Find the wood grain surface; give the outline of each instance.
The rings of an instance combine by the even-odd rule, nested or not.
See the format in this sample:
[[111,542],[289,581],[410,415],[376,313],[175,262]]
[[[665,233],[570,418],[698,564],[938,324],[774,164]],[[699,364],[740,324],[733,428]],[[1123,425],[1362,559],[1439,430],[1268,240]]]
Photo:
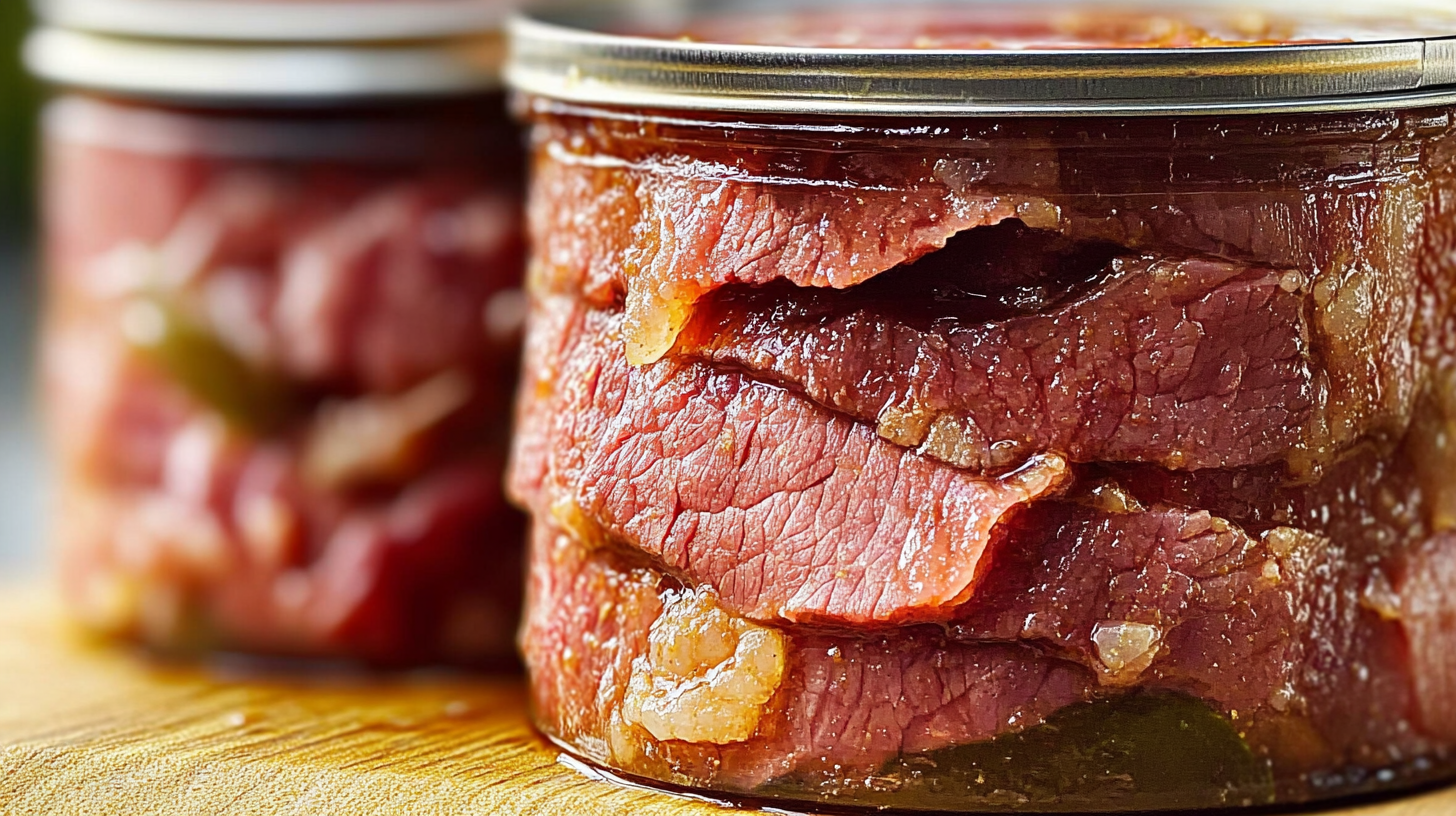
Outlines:
[[[37,814],[41,816],[287,814],[294,816],[361,814],[569,814],[575,816],[703,816],[727,812],[715,805],[596,780],[565,762],[528,727],[520,681],[417,677],[369,680],[347,675],[265,677],[250,668],[215,666],[204,669],[159,666],[127,652],[90,645],[66,624],[43,592],[0,589],[0,814]],[[1456,813],[1455,790],[1339,811],[1350,816],[1451,816]]]

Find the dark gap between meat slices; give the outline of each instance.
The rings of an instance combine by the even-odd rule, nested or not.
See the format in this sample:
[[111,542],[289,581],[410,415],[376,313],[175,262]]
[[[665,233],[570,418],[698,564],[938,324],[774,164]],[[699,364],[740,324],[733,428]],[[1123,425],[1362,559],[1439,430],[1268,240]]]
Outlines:
[[[1114,274],[1109,264],[1130,251],[1111,242],[1072,240],[1053,230],[1029,228],[1021,219],[1009,219],[998,224],[966,230],[949,238],[943,247],[847,289],[811,290],[805,294],[820,295],[828,313],[836,307],[877,304],[891,317],[927,332],[947,323],[951,328],[962,323],[995,322],[1043,312],[1094,291]],[[798,288],[776,281],[760,287],[737,285],[715,290],[716,300],[741,301],[750,308],[758,291],[769,301],[789,299],[784,296]]]
[[[1425,375],[1417,343],[1437,329],[1424,305],[1446,285],[1416,265],[1429,184],[1396,116],[1341,123],[1294,120],[1279,128],[1199,127],[1185,121],[1170,135],[1167,122],[1088,123],[1030,120],[983,131],[976,124],[944,123],[949,132],[967,131],[953,149],[864,125],[832,150],[761,142],[765,133],[725,126],[729,141],[705,143],[691,127],[687,143],[671,123],[652,123],[644,132],[604,120],[579,133],[570,117],[549,121],[538,134],[530,223],[537,249],[537,291],[578,295],[597,307],[624,309],[623,343],[634,364],[655,360],[667,353],[703,298],[724,287],[785,281],[804,288],[852,289],[901,265],[933,254],[957,235],[1014,220],[1079,241],[1112,243],[1159,263],[1199,257],[1290,272],[1282,281],[1308,298],[1303,320],[1316,383],[1302,438],[1286,455],[1292,470],[1312,479],[1363,437],[1399,437]],[[1340,128],[1356,128],[1372,145],[1356,152],[1341,143]],[[1310,184],[1324,184],[1337,167],[1346,181],[1310,196]],[[1278,442],[1268,439],[1238,459],[1265,456]],[[1167,139],[1175,137],[1180,149],[1168,155]]]
[[1173,468],[1236,467],[1278,460],[1303,441],[1323,380],[1312,364],[1302,275],[1296,271],[1203,258],[1168,260],[1127,255],[1126,249],[1100,241],[1077,241],[1012,220],[958,234],[945,248],[845,290],[801,288],[784,283],[722,287],[699,302],[674,351],[679,356],[725,365],[807,395],[821,405],[876,426],[882,437],[959,467],[999,472],[1037,453],[1056,452],[1076,461],[1153,461]]

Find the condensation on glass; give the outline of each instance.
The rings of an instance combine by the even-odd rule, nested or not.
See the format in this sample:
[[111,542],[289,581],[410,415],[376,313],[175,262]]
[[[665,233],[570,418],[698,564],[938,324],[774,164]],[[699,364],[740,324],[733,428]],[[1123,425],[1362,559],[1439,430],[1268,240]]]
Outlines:
[[[685,26],[691,36],[643,43],[537,21],[520,24],[511,72],[532,130],[530,327],[510,490],[534,518],[525,648],[538,726],[565,749],[631,778],[755,799],[950,811],[1107,811],[1258,806],[1396,789],[1450,777],[1456,769],[1456,600],[1456,310],[1456,93],[1409,85],[1409,75],[1455,79],[1444,38],[1384,52],[1340,41],[1339,29],[1249,16],[1196,18],[1057,16],[1039,8],[964,19],[912,12],[726,19]],[[1292,79],[1258,100],[1226,95],[1263,74],[1290,76],[1337,55],[1375,96],[1356,98]],[[1083,94],[1050,104],[1041,82],[1057,64],[1086,78]],[[1119,84],[1175,63],[1209,82]],[[734,51],[727,41],[831,48]],[[1150,47],[1109,58],[1089,45]],[[1008,44],[1029,52],[946,51]],[[980,84],[991,61],[1007,82]],[[1370,20],[1372,31],[1416,24]]]
[[[150,42],[51,28],[30,41],[31,66],[62,86],[44,110],[44,237],[48,273],[42,356],[43,390],[56,487],[53,533],[65,595],[80,620],[99,631],[176,652],[223,650],[386,663],[510,663],[518,611],[523,524],[501,491],[523,311],[520,194],[523,161],[489,63],[463,67],[459,56],[420,62],[407,83],[388,84],[390,49],[357,42],[301,48],[251,42],[217,46],[183,40]],[[280,79],[312,59],[301,89]],[[98,54],[115,70],[95,71]]]

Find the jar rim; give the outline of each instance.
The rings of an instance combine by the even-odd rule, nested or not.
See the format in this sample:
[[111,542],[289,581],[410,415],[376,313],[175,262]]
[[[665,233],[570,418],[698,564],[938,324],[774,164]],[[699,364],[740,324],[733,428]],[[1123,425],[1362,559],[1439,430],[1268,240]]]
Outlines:
[[35,13],[44,24],[93,33],[136,37],[240,43],[350,42],[355,43],[407,40],[443,39],[500,31],[512,6],[503,0],[412,0],[404,3],[387,0],[294,0],[270,2],[255,0],[32,0]]
[[329,43],[249,44],[143,39],[99,34],[54,27],[41,27],[30,34],[24,45],[24,62],[33,75],[58,86],[143,98],[225,105],[280,105],[463,95],[500,89],[500,68],[504,52],[503,36],[495,32],[443,41],[358,44]]
[[[515,15],[508,24],[507,85],[525,94],[579,104],[643,108],[778,114],[879,116],[890,115],[1004,116],[1107,115],[1137,116],[1327,112],[1409,108],[1456,103],[1456,10],[1443,0],[1390,0],[1374,12],[1357,0],[1287,0],[1278,14],[1403,24],[1403,30],[1350,37],[1347,41],[1227,47],[993,50],[808,47],[739,44],[612,32],[632,29],[636,21],[623,14],[589,15],[577,10]],[[1191,9],[1226,13],[1242,7],[1241,0],[1196,0]],[[705,2],[678,10],[678,20],[690,21],[706,7],[721,11],[723,4]],[[1157,12],[1156,0],[1134,0],[1113,7]],[[814,0],[780,0],[773,6],[812,11]]]

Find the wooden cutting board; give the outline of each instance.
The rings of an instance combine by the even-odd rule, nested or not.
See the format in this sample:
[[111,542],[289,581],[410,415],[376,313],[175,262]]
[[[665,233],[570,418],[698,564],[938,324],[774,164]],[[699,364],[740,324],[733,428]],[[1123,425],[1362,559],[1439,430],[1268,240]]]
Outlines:
[[[728,812],[721,806],[595,780],[582,768],[565,761],[529,729],[520,681],[510,679],[464,681],[442,676],[372,680],[341,675],[283,679],[258,676],[253,670],[215,666],[205,670],[158,666],[124,651],[94,646],[66,625],[44,592],[0,590],[0,814],[34,814],[38,816],[287,814],[296,815],[570,814],[576,816],[704,816]],[[1339,811],[1342,816],[1451,816],[1456,813],[1456,789],[1404,800]]]

